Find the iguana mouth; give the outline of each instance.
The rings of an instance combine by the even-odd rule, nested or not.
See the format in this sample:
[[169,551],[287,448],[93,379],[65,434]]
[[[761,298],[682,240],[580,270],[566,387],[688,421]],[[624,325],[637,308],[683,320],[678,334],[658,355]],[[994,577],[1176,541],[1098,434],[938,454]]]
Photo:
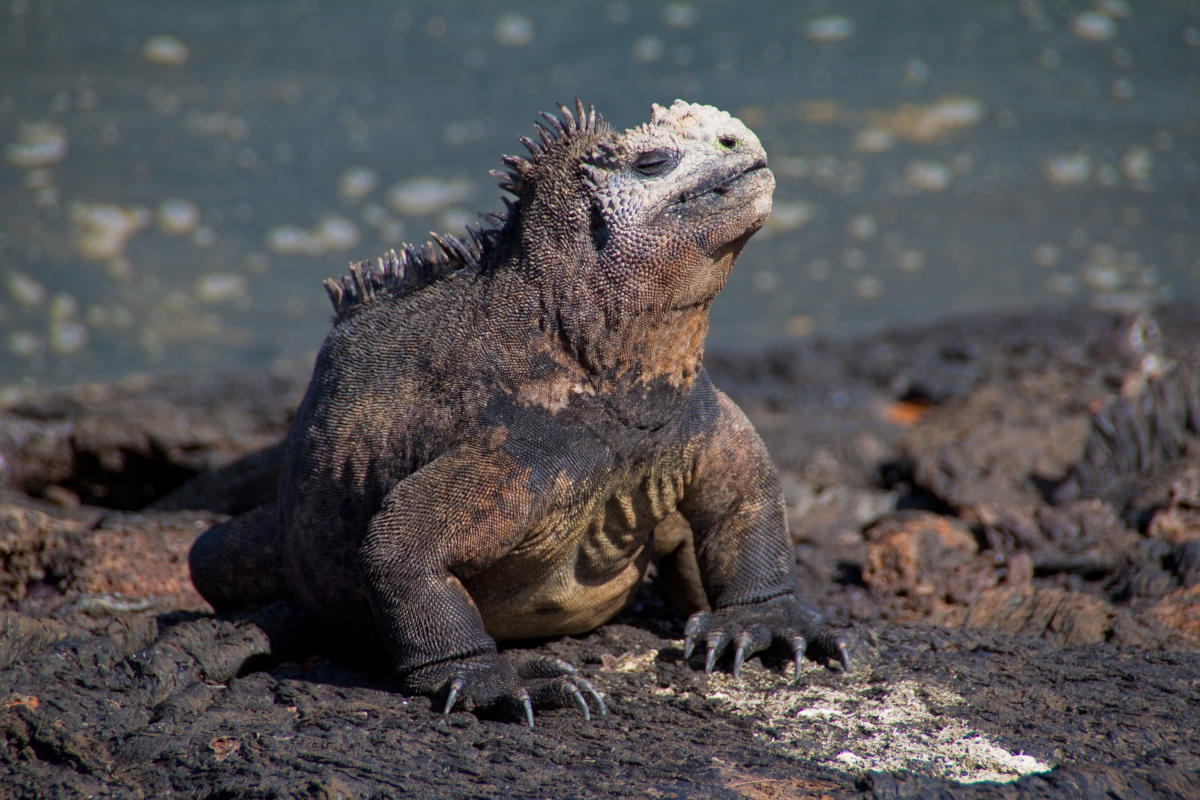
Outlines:
[[709,194],[725,195],[735,183],[752,174],[767,167],[767,163],[765,159],[760,158],[745,168],[727,172],[718,176],[711,182],[680,194],[675,204],[683,204]]

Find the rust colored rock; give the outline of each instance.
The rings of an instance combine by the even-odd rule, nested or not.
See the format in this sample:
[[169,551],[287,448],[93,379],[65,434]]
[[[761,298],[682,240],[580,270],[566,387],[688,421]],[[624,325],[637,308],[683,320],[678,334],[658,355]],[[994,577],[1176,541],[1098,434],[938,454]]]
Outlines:
[[1169,594],[1157,603],[1149,613],[1155,620],[1200,645],[1200,583],[1187,588],[1183,588]]
[[115,512],[101,516],[97,509],[59,511],[32,501],[16,498],[0,504],[0,608],[15,607],[27,612],[44,613],[83,596],[112,610],[153,606],[165,609],[208,610],[207,605],[192,586],[187,567],[187,552],[196,536],[214,521],[215,515],[205,512],[154,513],[138,514]]
[[1171,485],[1167,506],[1153,516],[1147,528],[1147,535],[1153,538],[1178,543],[1200,538],[1200,467],[1188,467]]
[[1065,646],[1091,644],[1104,641],[1112,622],[1113,612],[1103,600],[1082,593],[1042,588],[1026,591],[1018,588],[1000,587],[982,592],[970,606],[951,609],[937,621],[944,625],[992,629],[1012,634],[1046,639]]
[[867,562],[863,580],[878,592],[897,596],[902,615],[920,615],[969,601],[979,588],[997,582],[991,561],[979,559],[977,541],[960,521],[926,512],[902,512],[882,519],[867,530]]

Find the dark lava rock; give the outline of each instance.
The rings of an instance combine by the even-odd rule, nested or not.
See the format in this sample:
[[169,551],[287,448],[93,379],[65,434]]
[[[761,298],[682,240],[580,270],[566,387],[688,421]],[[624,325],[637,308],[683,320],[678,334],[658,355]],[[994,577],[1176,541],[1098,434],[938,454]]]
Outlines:
[[776,798],[800,796],[903,798],[1199,797],[1200,776],[1200,487],[1194,381],[1200,313],[1169,308],[1157,316],[1087,313],[972,318],[845,343],[817,343],[755,355],[710,357],[713,377],[749,411],[782,466],[805,596],[846,628],[855,668],[848,674],[807,664],[795,684],[783,653],[752,660],[736,682],[725,671],[709,676],[682,659],[681,617],[652,583],[615,621],[590,634],[524,646],[573,661],[604,693],[611,713],[587,723],[569,709],[541,713],[533,730],[507,720],[436,714],[428,699],[403,697],[382,661],[352,642],[319,641],[279,604],[238,620],[214,618],[187,581],[186,548],[204,526],[272,495],[280,439],[304,380],[263,376],[170,377],[31,394],[0,410],[0,797],[671,797]]

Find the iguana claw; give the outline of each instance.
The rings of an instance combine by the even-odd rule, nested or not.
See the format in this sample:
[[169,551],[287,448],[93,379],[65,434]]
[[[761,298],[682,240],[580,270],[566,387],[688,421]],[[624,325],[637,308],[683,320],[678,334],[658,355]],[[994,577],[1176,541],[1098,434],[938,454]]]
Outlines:
[[731,643],[735,645],[731,670],[733,677],[738,677],[746,659],[768,648],[776,641],[786,642],[792,651],[795,670],[793,680],[798,680],[805,655],[823,663],[834,659],[845,671],[849,671],[849,657],[844,639],[822,625],[814,613],[790,595],[783,595],[764,602],[720,608],[712,612],[703,611],[693,614],[685,624],[684,659],[690,659],[697,641],[704,637],[706,644],[704,670],[711,675],[717,660]]

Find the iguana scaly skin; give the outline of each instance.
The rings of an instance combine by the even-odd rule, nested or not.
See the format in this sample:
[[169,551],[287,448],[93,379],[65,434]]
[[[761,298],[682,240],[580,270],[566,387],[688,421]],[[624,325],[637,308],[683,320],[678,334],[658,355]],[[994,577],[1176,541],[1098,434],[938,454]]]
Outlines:
[[[277,501],[210,529],[192,549],[191,568],[196,587],[220,612],[288,597],[312,617],[344,631],[378,632],[407,688],[470,707],[514,707],[532,724],[532,705],[603,705],[589,683],[564,662],[546,657],[518,664],[497,652],[496,641],[585,632],[609,620],[630,598],[653,558],[663,556],[696,579],[678,595],[692,599],[684,649],[705,642],[708,668],[733,643],[735,675],[744,658],[782,639],[796,654],[845,662],[845,647],[797,597],[794,551],[786,526],[780,482],[760,439],[738,406],[712,385],[701,363],[709,309],[747,240],[769,217],[774,180],[759,140],[743,123],[716,108],[677,101],[670,108],[654,107],[651,122],[619,134],[583,105],[544,117],[528,158],[506,157],[500,184],[516,196],[490,230],[475,230],[467,243],[444,236],[326,283],[337,315],[286,443]],[[677,511],[688,523],[658,526]]]

